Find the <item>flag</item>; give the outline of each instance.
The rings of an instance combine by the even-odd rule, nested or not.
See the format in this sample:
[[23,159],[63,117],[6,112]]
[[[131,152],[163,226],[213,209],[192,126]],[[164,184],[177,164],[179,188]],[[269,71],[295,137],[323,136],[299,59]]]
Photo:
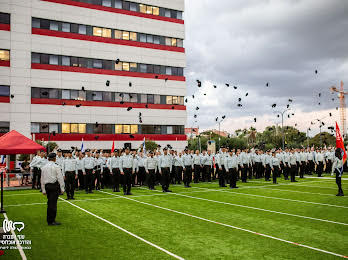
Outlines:
[[84,148],[83,137],[82,139],[81,148],[81,152],[84,152]]
[[111,151],[112,152],[114,152],[115,147],[114,144],[114,139],[113,141]]
[[1,155],[1,164],[4,164],[5,162],[6,156],[5,155]]
[[143,152],[145,155],[146,151],[146,147],[145,142],[146,140],[144,136],[143,145]]
[[336,121],[336,148],[340,148],[342,149],[344,153],[343,158],[343,162],[344,164],[347,158],[347,155],[344,147],[344,143],[342,137],[340,133],[340,130],[338,125]]

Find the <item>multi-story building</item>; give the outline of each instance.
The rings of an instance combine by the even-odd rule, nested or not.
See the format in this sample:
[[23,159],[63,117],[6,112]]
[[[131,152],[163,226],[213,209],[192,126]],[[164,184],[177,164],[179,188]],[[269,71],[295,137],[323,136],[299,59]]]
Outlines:
[[185,32],[183,16],[184,0],[134,0],[128,1],[110,0],[1,0],[0,8],[0,133],[14,129],[37,140],[54,141],[63,149],[68,149],[72,146],[80,146],[83,138],[85,148],[110,149],[114,139],[116,149],[131,144],[132,148],[138,148],[145,138],[154,141],[162,146],[169,144],[175,149],[183,149],[187,144],[184,128],[186,121],[186,108],[184,101],[186,90],[184,71],[186,61],[183,43]]

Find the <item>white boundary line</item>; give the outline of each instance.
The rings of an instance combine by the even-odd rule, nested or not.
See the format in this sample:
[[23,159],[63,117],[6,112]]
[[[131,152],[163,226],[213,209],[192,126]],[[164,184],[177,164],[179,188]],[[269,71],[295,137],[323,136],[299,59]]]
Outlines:
[[[336,195],[327,193],[328,194],[322,193],[316,193],[312,192],[300,191],[295,190],[281,189],[273,188],[268,190],[286,191],[289,192],[294,192],[308,194],[318,195],[329,196],[335,196],[336,198]],[[342,197],[339,198],[348,198],[348,197],[344,196]]]
[[[183,260],[185,259],[181,257],[153,243],[144,239],[141,237],[121,227],[91,212],[76,205],[72,203],[71,202],[61,198],[58,198],[81,210],[101,220],[122,231],[151,246],[177,259]],[[122,198],[122,196],[116,195],[114,196],[118,196]]]
[[345,223],[339,222],[323,219],[316,218],[305,216],[294,214],[276,211],[260,208],[249,206],[237,204],[226,202],[219,201],[213,200],[197,197],[186,195],[179,193],[174,193],[174,192],[170,194],[181,196],[195,199],[200,200],[208,201],[214,203],[223,204],[227,205],[240,207],[245,208],[262,211],[267,212],[284,215],[301,218],[314,220],[319,221],[336,224],[348,226],[348,223]]
[[[18,249],[21,256],[22,260],[27,260],[27,258],[22,247],[19,242],[19,240],[18,240],[16,235],[14,231],[11,228],[11,233],[13,236],[16,243],[16,245]],[[7,221],[8,219],[7,214],[5,213],[3,213],[4,216]]]
[[124,197],[114,194],[108,192],[100,191],[98,192],[100,192],[108,194],[114,196],[118,196],[122,198],[136,202],[142,204],[154,207],[168,211],[187,216],[211,223],[220,225],[234,229],[240,230],[243,231],[268,238],[298,246],[310,249],[324,253],[344,258],[348,258],[348,256],[346,256],[336,253],[317,248],[298,243],[297,243],[279,238],[272,236],[260,233],[246,229],[234,226],[219,222],[200,217],[186,213],[178,211],[152,204],[136,200],[128,197]]
[[312,204],[324,206],[336,207],[340,208],[344,208],[348,209],[348,207],[346,206],[337,205],[331,204],[322,203],[306,201],[298,200],[283,198],[267,196],[262,195],[252,194],[241,192],[235,192],[226,190],[222,189],[224,190],[211,189],[198,187],[194,187],[192,188],[214,191],[222,192],[232,194],[244,195],[249,196],[265,198],[281,200],[296,202],[298,202]]

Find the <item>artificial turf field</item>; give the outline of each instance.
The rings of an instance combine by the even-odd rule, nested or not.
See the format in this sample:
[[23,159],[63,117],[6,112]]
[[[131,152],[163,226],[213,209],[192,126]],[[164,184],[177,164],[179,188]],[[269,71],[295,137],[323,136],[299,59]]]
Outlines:
[[[159,185],[156,192],[142,188],[133,188],[131,197],[106,189],[89,194],[80,191],[75,193],[75,200],[65,201],[66,195],[59,196],[57,220],[61,222],[62,226],[47,226],[46,221],[46,197],[35,190],[5,191],[4,196],[5,209],[10,220],[25,222],[25,229],[15,233],[25,235],[25,239],[32,241],[31,249],[23,250],[28,259],[176,259],[333,259],[348,256],[348,196],[336,197],[337,189],[334,179],[311,178],[299,179],[296,184],[279,178],[277,185],[261,180],[251,180],[247,183],[238,183],[239,189],[219,188],[217,182],[193,184],[188,190],[181,185],[171,185],[172,193],[162,193]],[[16,250],[6,250],[0,259],[21,259],[20,251]],[[343,180],[343,189],[348,195],[348,180]]]

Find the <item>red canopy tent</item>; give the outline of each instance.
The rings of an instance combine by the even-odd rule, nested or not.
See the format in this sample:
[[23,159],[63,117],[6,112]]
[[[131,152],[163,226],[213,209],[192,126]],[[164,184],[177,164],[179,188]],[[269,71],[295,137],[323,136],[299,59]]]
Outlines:
[[[14,130],[13,130],[8,133],[0,137],[0,154],[3,155],[7,155],[7,163],[9,162],[9,158],[8,155],[15,154],[32,154],[39,150],[47,150],[42,146],[40,145],[21,134]],[[1,171],[1,206],[0,213],[4,213],[5,212],[3,208],[3,171]]]
[[32,154],[39,150],[47,150],[42,146],[40,145],[28,138],[14,130],[13,130],[8,133],[0,137],[0,155],[21,154]]

